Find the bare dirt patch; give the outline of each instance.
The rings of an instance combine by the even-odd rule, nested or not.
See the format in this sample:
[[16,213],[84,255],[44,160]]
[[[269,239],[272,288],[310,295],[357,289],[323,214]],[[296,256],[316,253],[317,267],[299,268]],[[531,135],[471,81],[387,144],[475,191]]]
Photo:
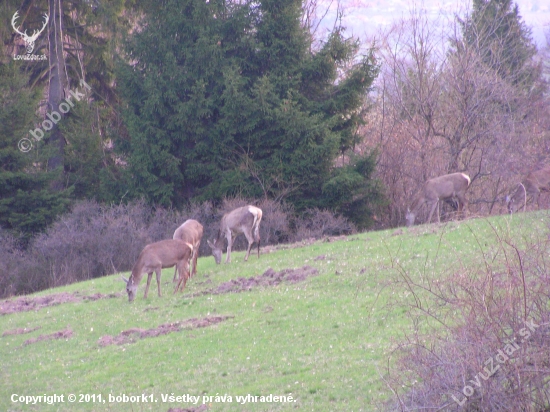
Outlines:
[[304,281],[309,277],[318,275],[319,273],[317,269],[306,265],[300,268],[294,269],[286,269],[276,273],[272,268],[267,269],[263,274],[255,277],[246,278],[242,277],[225,282],[214,288],[193,294],[192,296],[198,296],[210,294],[217,295],[217,294],[234,293],[253,290],[253,288],[271,286],[276,286],[283,282],[296,283]]
[[91,295],[81,295],[77,292],[73,293],[64,292],[50,295],[31,298],[32,297],[21,297],[0,301],[0,314],[3,315],[14,313],[29,311],[37,311],[46,307],[54,306],[66,303],[71,303],[89,300],[94,301],[101,299],[121,297],[121,293],[114,293],[106,295],[99,293]]
[[73,333],[71,329],[66,329],[51,334],[45,335],[39,335],[38,337],[26,340],[23,344],[24,346],[42,341],[52,340],[57,339],[69,339],[72,335]]
[[2,336],[19,335],[22,334],[30,333],[41,328],[41,326],[36,326],[38,327],[30,328],[20,328],[4,331],[6,332],[3,332]]
[[98,342],[99,346],[120,345],[128,343],[133,343],[139,339],[143,339],[153,337],[164,335],[186,329],[187,330],[206,327],[213,325],[234,317],[233,315],[226,315],[224,316],[209,316],[201,318],[193,318],[173,323],[163,324],[155,328],[149,329],[133,328],[123,331],[118,336],[113,336],[107,335],[100,338]]

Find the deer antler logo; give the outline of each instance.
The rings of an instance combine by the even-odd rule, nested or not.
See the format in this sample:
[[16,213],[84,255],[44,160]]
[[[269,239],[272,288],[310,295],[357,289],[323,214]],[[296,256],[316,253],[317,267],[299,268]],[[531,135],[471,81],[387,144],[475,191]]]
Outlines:
[[21,35],[26,44],[26,48],[27,54],[31,54],[34,49],[35,42],[39,35],[43,32],[46,27],[50,17],[46,14],[44,14],[45,22],[40,30],[35,30],[31,36],[26,35],[26,29],[25,32],[21,32],[18,27],[15,26],[17,18],[19,17],[18,11],[16,11],[12,18],[12,26],[16,33]]

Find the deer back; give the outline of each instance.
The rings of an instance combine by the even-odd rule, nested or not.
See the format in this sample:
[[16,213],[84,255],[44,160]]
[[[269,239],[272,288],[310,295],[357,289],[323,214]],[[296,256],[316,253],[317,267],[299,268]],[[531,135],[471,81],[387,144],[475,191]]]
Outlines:
[[235,233],[242,233],[248,230],[251,230],[255,220],[256,215],[250,211],[251,206],[243,206],[232,211],[228,213],[223,216],[220,229],[223,234],[229,230]]
[[189,258],[192,252],[192,245],[189,244],[181,240],[170,239],[168,240],[164,240],[147,245],[140,254],[132,272],[133,277],[137,276],[140,277],[142,273],[152,271],[158,268],[165,268],[174,266],[180,261]]
[[203,234],[203,225],[197,221],[193,219],[187,219],[181,226],[177,228],[173,235],[173,239],[178,239],[190,243],[194,245],[200,244]]
[[463,196],[468,188],[471,181],[468,175],[458,172],[437,177],[427,180],[424,184],[422,188],[415,197],[410,209],[409,213],[416,214],[425,202],[432,204],[442,199],[446,199],[458,196]]

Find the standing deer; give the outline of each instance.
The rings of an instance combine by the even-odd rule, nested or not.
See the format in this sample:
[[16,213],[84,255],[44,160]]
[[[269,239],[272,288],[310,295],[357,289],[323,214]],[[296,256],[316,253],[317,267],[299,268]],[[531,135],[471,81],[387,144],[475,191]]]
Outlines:
[[193,245],[180,240],[168,239],[170,240],[164,240],[147,245],[140,254],[132,270],[132,273],[129,279],[122,277],[126,283],[126,289],[130,303],[134,300],[138,286],[144,273],[148,274],[147,284],[145,291],[144,298],[147,298],[148,292],[152,277],[153,272],[156,272],[156,277],[158,289],[158,296],[161,297],[161,286],[160,281],[161,273],[161,269],[176,266],[176,269],[179,274],[179,281],[174,291],[175,294],[183,282],[182,291],[189,276],[188,269],[193,250]]
[[[193,251],[189,267],[190,277],[195,276],[197,267],[197,262],[199,250],[200,245],[203,234],[203,227],[197,220],[187,219],[181,226],[177,228],[173,235],[173,239],[178,239],[190,244],[193,245]],[[176,280],[177,268],[176,268],[174,276],[174,281]],[[191,268],[191,261],[192,263],[192,271]]]
[[256,240],[258,251],[258,259],[260,255],[260,239],[259,230],[262,217],[262,210],[254,206],[250,205],[238,208],[226,214],[222,218],[220,228],[217,237],[214,242],[206,241],[212,250],[213,255],[217,264],[221,263],[222,256],[223,238],[224,234],[228,242],[226,263],[230,263],[231,248],[234,240],[239,234],[244,233],[248,242],[248,249],[244,260],[247,261],[252,245]]
[[518,185],[514,193],[506,198],[507,206],[509,213],[515,213],[522,205],[525,211],[528,196],[532,197],[532,201],[537,204],[537,208],[539,208],[539,196],[542,191],[550,191],[550,166],[546,166],[546,167],[537,171],[529,173],[525,179],[520,183]]
[[467,205],[465,194],[471,182],[470,177],[463,173],[454,173],[433,178],[427,181],[416,197],[411,207],[406,214],[407,226],[413,226],[417,213],[424,204],[427,204],[430,209],[429,216],[426,223],[431,222],[432,216],[437,206],[438,209],[438,222],[440,222],[439,209],[439,204],[440,200],[457,199],[458,207],[458,212],[462,211],[463,207]]

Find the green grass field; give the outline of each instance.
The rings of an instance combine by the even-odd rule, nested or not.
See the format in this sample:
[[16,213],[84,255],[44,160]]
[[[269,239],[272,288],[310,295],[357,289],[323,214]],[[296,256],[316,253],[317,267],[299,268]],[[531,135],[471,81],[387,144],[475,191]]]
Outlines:
[[[31,297],[44,296],[64,292],[84,295],[121,293],[118,297],[65,303],[32,311],[0,315],[0,411],[167,411],[171,408],[197,408],[206,400],[209,411],[278,411],[291,410],[330,411],[371,411],[391,394],[379,376],[392,361],[391,352],[411,324],[399,302],[408,298],[404,291],[388,286],[387,280],[396,274],[391,265],[397,263],[412,276],[450,276],[455,265],[480,265],[482,252],[489,253],[497,233],[520,241],[548,234],[548,212],[463,221],[365,233],[330,242],[319,241],[310,245],[278,249],[243,262],[244,252],[233,253],[231,264],[217,266],[211,256],[199,258],[198,275],[191,280],[183,294],[172,294],[173,269],[164,269],[162,280],[163,297],[157,297],[155,278],[147,300],[143,299],[146,276],[142,281],[135,301],[129,305],[119,274],[42,292]],[[233,278],[259,276],[269,268],[278,271],[306,265],[319,269],[319,275],[298,283],[261,287],[239,293],[197,295]],[[131,328],[152,329],[164,324],[214,315],[234,316],[211,327],[188,329],[119,345],[99,346],[100,338],[107,335],[115,336]],[[292,397],[292,402],[239,403],[235,397],[248,395]],[[44,402],[25,405],[21,396],[64,395],[64,401],[49,405]],[[69,338],[40,341],[25,345],[25,341],[63,330],[73,331]],[[138,397],[149,402],[108,402],[121,395]],[[169,395],[200,397],[196,405],[182,399],[169,403]],[[18,328],[37,329],[29,333],[1,335]],[[76,395],[76,403],[68,402],[69,393]]]

